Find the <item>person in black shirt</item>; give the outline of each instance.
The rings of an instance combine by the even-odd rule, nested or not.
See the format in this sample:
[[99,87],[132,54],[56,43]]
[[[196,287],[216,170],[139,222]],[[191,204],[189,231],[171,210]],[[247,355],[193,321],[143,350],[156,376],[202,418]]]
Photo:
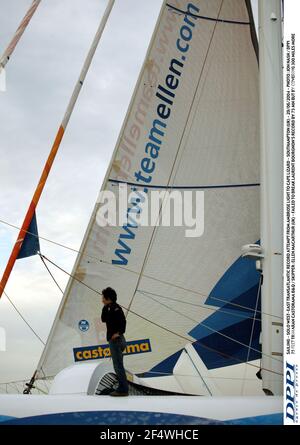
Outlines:
[[106,323],[107,329],[107,340],[109,343],[114,369],[119,381],[119,385],[116,391],[112,392],[110,396],[128,396],[128,384],[126,374],[123,363],[123,352],[126,347],[126,341],[124,335],[126,328],[126,320],[122,308],[116,303],[117,299],[117,295],[114,289],[108,287],[102,291],[102,301],[104,305],[102,311],[101,320]]

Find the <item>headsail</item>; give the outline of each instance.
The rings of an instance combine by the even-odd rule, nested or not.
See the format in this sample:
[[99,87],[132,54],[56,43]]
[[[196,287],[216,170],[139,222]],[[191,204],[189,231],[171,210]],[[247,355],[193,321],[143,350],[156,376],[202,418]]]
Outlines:
[[[99,320],[101,307],[99,292],[109,284],[117,290],[120,304],[127,309],[127,340],[133,343],[125,361],[127,368],[135,372],[147,371],[161,363],[161,370],[167,372],[174,357],[186,343],[198,341],[200,358],[214,369],[216,362],[213,352],[223,357],[223,366],[247,362],[259,356],[258,334],[260,329],[254,318],[259,306],[258,275],[252,262],[240,259],[242,245],[259,240],[259,174],[258,67],[251,25],[250,2],[242,0],[170,0],[164,2],[134,94],[101,190],[116,190],[119,182],[127,183],[128,191],[155,188],[193,188],[205,191],[205,227],[203,237],[186,238],[184,227],[136,227],[128,220],[123,227],[100,227],[97,221],[98,202],[95,207],[78,257],[38,368],[39,377],[52,376],[75,361],[103,358],[105,346],[105,328]],[[211,345],[205,343],[205,329],[216,335],[213,351]],[[238,327],[242,321],[243,339],[239,340]],[[224,337],[232,338],[228,353]],[[253,348],[258,352],[252,357]],[[83,324],[90,328],[82,330]]]

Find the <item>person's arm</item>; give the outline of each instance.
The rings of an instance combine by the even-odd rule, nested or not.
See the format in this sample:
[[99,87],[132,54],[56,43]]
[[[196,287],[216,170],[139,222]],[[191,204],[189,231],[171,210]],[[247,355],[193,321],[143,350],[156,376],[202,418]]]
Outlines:
[[103,306],[101,317],[102,322],[106,322],[107,320],[108,309],[107,306]]
[[121,335],[125,333],[126,325],[126,319],[122,309],[123,308],[117,307],[114,310],[114,320],[115,332],[112,338],[114,339]]
[[119,325],[119,331],[120,335],[124,334],[126,329],[126,319],[123,310],[120,308],[118,315],[119,321],[118,319]]

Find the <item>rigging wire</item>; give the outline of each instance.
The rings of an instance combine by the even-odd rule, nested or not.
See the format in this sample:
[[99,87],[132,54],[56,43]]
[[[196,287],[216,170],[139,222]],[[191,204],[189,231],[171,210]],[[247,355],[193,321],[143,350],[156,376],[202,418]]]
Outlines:
[[3,291],[3,292],[7,299],[10,303],[21,318],[27,326],[40,342],[45,346],[45,343],[37,333],[27,321],[16,306],[7,294],[6,291]]
[[[249,346],[247,356],[247,361],[249,360],[250,354],[251,353],[250,346],[252,343],[253,336],[256,320],[256,311],[252,320],[252,324],[251,333],[249,341]],[[255,309],[257,309],[258,306],[261,289],[262,279],[262,275],[260,275],[258,291],[257,293]],[[245,378],[246,373],[246,369],[244,375]],[[243,391],[244,389],[244,383],[243,385]]]
[[[263,355],[267,355],[264,354],[259,350],[250,346],[251,343],[248,345],[241,342],[217,330],[212,328],[206,324],[202,322],[201,321],[201,326],[202,326],[215,334],[217,334],[225,338],[246,348],[253,351]],[[164,304],[152,297],[148,296],[151,300],[156,302],[162,306],[173,312],[178,314],[183,317],[197,323],[200,321],[196,320],[188,316],[183,314],[176,310]],[[267,357],[279,362],[282,363],[282,360],[276,359],[275,358],[270,356],[268,354]],[[249,353],[246,361],[247,363],[249,358]]]
[[231,24],[244,25],[248,25],[252,24],[250,22],[240,21],[235,20],[221,19],[219,18],[220,12],[219,13],[217,18],[199,15],[189,12],[191,11],[186,11],[176,7],[175,6],[168,3],[165,5],[173,12],[179,15],[184,15],[192,17],[198,19],[206,20],[221,23]]
[[[2,386],[6,388],[5,389],[6,393],[8,393],[8,389],[11,388],[16,392],[19,394],[19,393],[23,392],[24,384],[30,379],[25,379],[21,380],[6,382],[0,382],[0,390]],[[37,379],[42,383],[43,383],[46,388],[46,391],[39,387],[35,386],[33,389],[37,391],[39,393],[47,394],[49,393],[49,389],[46,385],[46,381],[45,380]],[[22,388],[19,387],[22,385]]]
[[[143,277],[163,284],[200,296],[204,298],[209,298],[224,303],[229,306],[240,308],[254,313],[255,309],[236,303],[231,302],[223,298],[218,297],[214,296],[209,296],[202,292],[187,288],[183,286],[178,285],[149,275],[143,274]],[[137,275],[140,273],[128,268],[118,265],[113,264],[98,257],[93,256],[85,253],[81,250],[76,249],[45,237],[43,237],[27,230],[23,232],[42,240],[58,246],[59,247],[66,249],[81,255],[84,257],[92,259],[96,261],[107,265],[111,267],[118,268]],[[282,320],[283,317],[256,310],[256,314],[257,313],[268,316]],[[4,220],[0,219],[0,223],[6,225],[15,229],[20,230],[20,227],[12,224]]]
[[[46,269],[61,293],[63,292],[57,281],[47,265],[45,261],[46,260],[65,273],[71,277],[76,280],[81,284],[87,287],[100,295],[101,293],[86,284],[70,274],[55,263],[40,253],[38,253]],[[6,297],[11,304],[17,312],[24,322],[41,343],[45,346],[45,343],[27,321],[23,316],[16,306],[8,296],[6,292],[4,292]],[[130,310],[130,312],[146,321],[159,327],[160,328],[165,330],[172,334],[182,338],[183,338],[191,344],[191,340],[162,326],[161,326],[142,316]],[[246,345],[219,332],[207,326],[202,325],[212,331],[220,335],[224,336],[230,340],[238,343],[250,349],[260,352],[254,348],[251,348],[250,345]],[[152,300],[162,305],[184,317],[196,322],[199,321],[186,316],[167,306],[163,304],[155,299],[148,296]],[[214,349],[203,344],[204,347],[229,358],[232,358],[243,363],[243,362],[235,358]],[[248,363],[247,364],[254,367],[259,368],[258,366]],[[138,291],[145,294],[145,291],[140,290]],[[280,361],[280,360],[271,357],[273,360]],[[281,374],[274,371],[269,371],[275,373],[281,375]],[[153,294],[162,297],[164,297],[157,294]],[[199,340],[195,342],[201,343]],[[249,353],[248,356],[249,359]]]
[[[39,255],[51,277],[63,295],[63,291],[57,282],[55,278],[48,267],[47,266],[45,261],[42,255],[40,253]],[[155,371],[147,371],[147,374],[151,374],[167,376],[171,374],[168,373],[161,372]],[[233,380],[237,380],[237,379],[228,377],[216,377],[208,376],[205,378],[216,379],[214,378],[220,379]],[[190,375],[184,374],[176,374],[176,376],[181,377],[187,377],[192,378],[194,377]],[[255,381],[257,380],[253,378],[249,378],[247,379],[245,378],[244,380]],[[45,382],[47,380],[41,379]],[[85,283],[81,282],[79,283],[83,284]],[[198,376],[194,376],[196,378],[198,378]],[[45,378],[47,379],[46,375]],[[140,291],[140,292],[144,293],[141,291]],[[142,375],[139,376],[142,377]],[[240,380],[242,380],[243,379],[239,379]],[[156,301],[158,300],[153,300]],[[197,320],[192,320],[195,321]]]
[[[45,241],[63,248],[72,251],[76,253],[83,253],[78,250],[69,246],[60,243],[41,236],[29,231],[30,230],[24,230],[24,233],[35,237],[41,240]],[[0,219],[0,223],[8,226],[21,231],[21,227],[10,223],[4,220]],[[96,257],[90,256],[91,255],[86,255],[86,256],[101,262],[102,260]]]
[[[82,284],[88,287],[95,292],[100,293],[94,289],[91,288],[81,281],[74,277],[47,258],[39,253],[39,255],[46,268],[48,272],[59,289],[63,294],[63,291],[48,267],[45,261],[45,259],[61,270],[68,275]],[[17,308],[8,296],[6,292],[4,292],[6,297],[12,305],[22,319],[31,330],[38,339],[45,345],[45,344],[35,331],[34,331],[30,325],[25,319]],[[212,329],[207,326],[203,325],[205,327],[211,330],[216,333],[223,335],[228,338],[232,341],[235,341],[241,345],[246,346],[242,343],[229,337],[224,335],[219,332]],[[195,14],[190,14],[190,15],[195,17],[208,19],[210,20],[226,22],[230,22],[230,21],[214,19],[206,17],[199,16],[193,15]],[[75,252],[79,252],[79,251],[68,247],[58,243],[56,243],[50,240],[45,239],[46,241],[51,242],[60,246],[66,248]],[[254,311],[253,324],[254,325],[256,319],[256,313],[258,313],[261,311],[257,311],[257,305],[255,311],[251,308],[246,308],[249,310]],[[136,292],[144,292],[138,290],[138,286],[140,281],[141,276],[147,276],[142,274],[143,268],[142,268],[137,285],[134,296]],[[128,309],[128,311],[131,312],[139,317],[144,319],[149,322],[156,325],[156,324],[144,317]],[[151,299],[173,311],[179,313],[171,308],[161,303],[152,297],[148,297]],[[172,6],[167,4],[169,7],[181,12],[185,14],[189,14],[187,11],[183,11],[176,8]],[[148,252],[146,252],[145,261],[143,267],[146,263],[148,258]],[[152,238],[149,245],[149,254],[151,249]],[[97,261],[106,263],[106,262],[96,257]],[[247,347],[256,351],[261,352],[250,347],[251,342]],[[235,305],[236,306],[241,306],[231,303],[226,301],[227,304]],[[211,297],[220,301],[225,301],[215,297]],[[173,165],[173,169],[174,168],[177,156],[176,157]],[[180,336],[180,335],[168,330],[170,332],[176,335]],[[161,328],[167,330],[167,329],[161,326],[157,325]],[[182,336],[181,336],[190,342],[192,341]],[[281,361],[272,357],[270,357],[274,360]],[[239,22],[241,24],[247,24],[249,23]],[[191,319],[193,318],[185,317],[194,321],[198,321]],[[124,268],[126,271],[131,271],[125,268]],[[211,308],[205,307],[205,309],[209,309]],[[168,284],[173,286],[173,284],[169,283]],[[190,292],[193,292],[187,289],[186,290]],[[197,305],[200,307],[204,307],[204,306]],[[184,316],[183,313],[179,315]],[[147,278],[156,279],[151,277]],[[237,21],[232,23],[238,23]],[[215,351],[221,354],[221,352]],[[249,350],[248,352],[248,358],[249,356]],[[29,234],[30,232],[25,231]],[[200,293],[194,292],[196,294]],[[281,318],[280,316],[276,318]],[[43,239],[42,237],[39,238]],[[171,174],[172,176],[172,171]],[[166,298],[168,297],[163,297]],[[177,301],[179,300],[174,300]],[[227,354],[222,354],[225,355]],[[274,371],[269,371],[272,372]],[[280,373],[275,373],[278,374]]]
[[[203,326],[214,333],[218,334],[248,349],[247,363],[249,359],[250,349],[261,354],[261,351],[255,348],[251,347],[252,337],[252,331],[251,336],[250,344],[247,345],[220,332],[216,330],[201,322],[202,326]],[[143,294],[147,297],[174,312],[185,318],[197,323],[198,321],[179,312],[174,309],[167,306],[155,299],[147,295],[147,293],[160,297],[179,302],[179,300],[174,299],[157,294],[152,293],[147,291],[139,290],[137,291]],[[40,257],[51,277],[63,295],[63,291],[57,282],[55,278],[46,264],[45,259],[44,261],[43,255],[39,254]],[[192,305],[213,311],[215,310],[211,308],[207,308],[202,305],[196,305],[192,304]],[[240,315],[227,312],[224,312],[230,315],[235,315],[239,317],[244,319],[244,317]],[[281,362],[283,361],[276,359],[272,357],[272,359]],[[258,295],[259,297],[260,287],[258,291]],[[253,319],[255,323],[255,321],[260,319]],[[84,283],[80,281],[81,284],[85,284]],[[251,317],[247,317],[251,319]]]
[[40,258],[48,272],[51,277],[58,288],[63,295],[63,293],[64,291],[62,289],[55,278],[51,271],[47,265],[43,257],[39,251],[38,254]]
[[[166,296],[148,291],[140,289],[139,288],[137,292],[139,292],[143,294],[148,294],[162,298],[172,301],[180,303],[184,305],[190,305],[190,306],[202,308],[208,311],[215,312],[216,312],[216,309],[204,304],[198,304],[190,302],[179,300],[172,297]],[[224,310],[221,308],[217,309],[217,310],[225,314],[243,319],[244,320],[246,315],[242,315],[234,311]],[[247,317],[247,318],[252,320],[254,317]],[[255,318],[257,320],[260,321],[262,320],[259,318]]]
[[[190,343],[198,343],[202,345],[206,349],[210,350],[227,358],[233,359],[239,363],[244,364],[244,361],[220,351],[216,350],[216,349],[206,345],[201,342],[200,340],[192,341],[185,336],[177,333],[171,330],[152,321],[130,309],[129,312],[161,329],[165,330],[165,331],[185,340]],[[94,292],[100,296],[102,295],[102,293],[80,280],[75,276],[68,272],[60,266],[48,258],[43,254],[44,259],[69,276],[93,292]],[[270,372],[281,376],[284,374],[271,370],[267,370]],[[251,363],[247,363],[247,365],[252,366],[258,369],[262,369],[260,367]],[[119,305],[126,310],[125,306]],[[274,359],[273,357],[269,356],[269,358]],[[233,341],[235,339],[230,339]]]

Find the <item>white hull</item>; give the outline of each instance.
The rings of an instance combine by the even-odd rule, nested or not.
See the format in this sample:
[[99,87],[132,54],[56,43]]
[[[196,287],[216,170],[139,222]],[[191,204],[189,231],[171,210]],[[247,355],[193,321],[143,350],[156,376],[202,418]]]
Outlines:
[[27,424],[96,424],[100,425],[123,424],[155,425],[162,424],[190,424],[195,425],[199,424],[225,422],[229,424],[275,424],[282,423],[282,397],[210,397],[188,396],[133,396],[118,398],[106,396],[51,395],[47,396],[3,395],[0,398],[0,420],[5,423],[9,422]]

